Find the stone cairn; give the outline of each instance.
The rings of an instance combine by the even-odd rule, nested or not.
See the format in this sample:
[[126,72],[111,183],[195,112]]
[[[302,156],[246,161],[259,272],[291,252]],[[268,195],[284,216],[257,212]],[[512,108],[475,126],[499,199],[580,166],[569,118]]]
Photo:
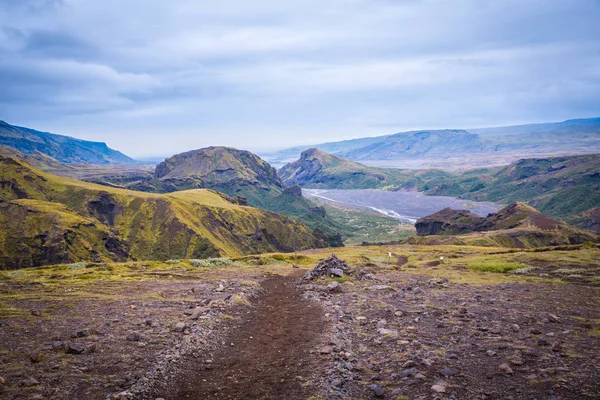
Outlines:
[[349,270],[348,264],[341,260],[337,256],[333,255],[322,261],[311,271],[307,272],[303,278],[306,281],[328,276],[337,277],[343,277]]

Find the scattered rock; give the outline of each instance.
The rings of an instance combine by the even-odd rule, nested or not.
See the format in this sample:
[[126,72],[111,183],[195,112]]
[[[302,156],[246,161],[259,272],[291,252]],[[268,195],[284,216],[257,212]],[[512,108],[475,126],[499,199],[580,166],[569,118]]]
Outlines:
[[548,321],[554,323],[560,323],[561,321],[559,317],[553,314],[548,314]]
[[513,357],[515,358],[511,358],[509,361],[511,364],[519,366],[524,364],[524,360],[518,357]]
[[323,346],[323,347],[319,349],[320,354],[330,354],[333,350],[331,346]]
[[126,336],[126,340],[129,341],[139,342],[142,338],[140,333],[138,332],[131,332]]
[[336,281],[332,282],[330,282],[327,286],[327,290],[333,293],[338,293],[342,291],[342,288],[340,284]]
[[66,348],[66,353],[68,354],[72,354],[76,355],[81,354],[85,351],[85,347],[81,344],[68,344]]
[[532,328],[530,331],[530,333],[534,335],[538,335],[542,334],[542,331],[536,328]]
[[41,316],[41,312],[38,310],[31,310],[31,315],[36,316]]
[[507,363],[504,363],[499,365],[499,369],[505,374],[513,374],[513,370],[512,369]]
[[42,350],[38,349],[31,353],[30,358],[31,362],[35,363],[39,363],[45,360],[47,358],[46,357]]
[[446,389],[445,385],[441,384],[436,384],[431,387],[431,390],[437,393],[445,393]]
[[26,387],[30,387],[34,386],[39,385],[39,381],[32,377],[30,377],[22,381],[22,385]]
[[377,397],[383,397],[385,391],[381,386],[375,385],[370,385],[369,387],[371,391],[373,391]]
[[337,277],[343,277],[344,275],[344,271],[341,269],[335,268],[331,268],[329,271],[330,274]]
[[74,338],[79,338],[86,337],[90,336],[91,332],[87,329],[83,329],[76,332],[71,336]]
[[385,336],[390,336],[397,337],[398,335],[398,331],[390,329],[382,328],[381,328],[377,330],[379,334]]
[[486,354],[489,356],[495,356],[497,353],[496,352],[492,350],[488,350],[487,352],[486,350]]
[[511,325],[512,329],[515,333],[520,331],[520,326],[516,324],[513,324]]
[[192,312],[191,317],[192,320],[198,320],[202,314],[203,315],[206,312],[210,310],[208,307],[200,307],[202,308],[197,308]]
[[540,346],[548,346],[549,344],[548,340],[543,338],[539,338],[541,339],[538,339],[537,344]]
[[441,375],[445,377],[449,377],[454,376],[459,374],[459,372],[457,369],[446,367],[447,368],[443,368],[440,372]]
[[184,322],[179,322],[173,327],[173,331],[176,332],[183,332],[187,326]]

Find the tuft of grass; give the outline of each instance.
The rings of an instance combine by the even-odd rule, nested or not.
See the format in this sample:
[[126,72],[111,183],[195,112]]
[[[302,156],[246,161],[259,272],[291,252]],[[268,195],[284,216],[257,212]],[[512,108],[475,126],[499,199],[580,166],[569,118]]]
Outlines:
[[241,266],[242,264],[238,262],[233,261],[227,258],[209,258],[205,259],[191,259],[187,261],[194,267],[208,267],[229,266]]
[[527,268],[527,265],[516,262],[504,262],[489,261],[485,262],[472,263],[467,266],[468,269],[484,272],[502,273],[506,273],[521,269]]
[[521,268],[511,271],[512,274],[526,274],[531,272],[537,269],[536,267],[528,266]]

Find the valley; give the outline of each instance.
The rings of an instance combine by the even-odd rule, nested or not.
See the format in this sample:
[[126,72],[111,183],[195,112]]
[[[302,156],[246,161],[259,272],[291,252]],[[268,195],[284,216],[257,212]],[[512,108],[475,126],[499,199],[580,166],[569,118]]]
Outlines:
[[470,210],[477,214],[484,216],[499,210],[500,206],[496,204],[487,202],[478,202],[445,196],[429,196],[416,192],[409,192],[374,190],[348,190],[304,189],[303,191],[308,198],[318,198],[334,203],[368,209],[404,222],[414,224],[420,218],[445,208]]
[[[44,146],[0,147],[0,394],[6,399],[61,399],[136,400],[179,399],[428,399],[594,399],[600,391],[600,354],[600,250],[598,232],[599,154],[515,160],[507,165],[495,166],[493,157],[476,170],[398,169],[368,166],[373,157],[366,152],[364,164],[313,148],[301,152],[300,158],[278,170],[252,152],[219,145],[174,155],[155,166],[116,161],[117,153],[71,149],[66,160],[50,137]],[[415,136],[425,142],[437,137],[444,146],[454,142],[456,159],[443,161],[459,166],[461,146],[486,145],[477,135],[455,130]],[[412,149],[415,157],[442,153],[423,144]],[[407,144],[403,135],[393,138],[390,149]],[[347,149],[344,154],[354,157],[362,151]]]

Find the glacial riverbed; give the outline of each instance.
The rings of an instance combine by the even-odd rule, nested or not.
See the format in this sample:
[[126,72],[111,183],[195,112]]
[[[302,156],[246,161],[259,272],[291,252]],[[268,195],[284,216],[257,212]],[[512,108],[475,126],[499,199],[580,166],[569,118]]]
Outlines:
[[314,197],[344,205],[368,209],[394,218],[403,222],[414,223],[420,218],[436,212],[448,207],[455,209],[461,209],[468,210],[481,216],[486,216],[499,210],[502,206],[488,202],[477,202],[445,196],[427,196],[421,193],[413,192],[397,192],[367,189],[353,190],[323,189],[303,189],[304,195],[309,198]]

